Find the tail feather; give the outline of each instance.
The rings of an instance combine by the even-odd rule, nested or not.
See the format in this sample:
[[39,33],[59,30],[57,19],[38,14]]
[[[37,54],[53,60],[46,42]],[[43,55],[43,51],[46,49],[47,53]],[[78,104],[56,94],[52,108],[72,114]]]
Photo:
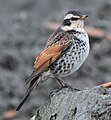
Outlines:
[[33,71],[29,78],[25,81],[25,85],[26,85],[32,80],[38,77],[40,75],[36,73],[38,72],[34,71]]
[[17,105],[16,111],[19,111],[20,109],[23,105],[31,93],[32,90],[38,85],[39,81],[38,82],[39,75],[37,76],[35,77],[37,78],[31,79],[27,82],[30,82],[30,84],[26,92],[25,96],[18,106]]
[[37,76],[37,77],[30,81],[30,84],[28,88],[25,93],[26,96],[27,94],[28,93],[29,93],[34,84],[37,82],[36,87],[38,85],[39,81],[38,80],[39,76]]

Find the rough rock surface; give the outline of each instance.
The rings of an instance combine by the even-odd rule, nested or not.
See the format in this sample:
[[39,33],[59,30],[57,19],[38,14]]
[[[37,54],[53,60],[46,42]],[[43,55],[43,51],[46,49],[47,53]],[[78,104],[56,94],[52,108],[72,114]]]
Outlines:
[[67,88],[57,89],[50,94],[50,100],[48,101],[40,107],[37,110],[36,116],[31,119],[32,120],[111,120],[111,90],[109,89],[103,88],[102,86],[98,86],[96,87],[91,87],[87,88],[80,91],[75,90],[73,89]]

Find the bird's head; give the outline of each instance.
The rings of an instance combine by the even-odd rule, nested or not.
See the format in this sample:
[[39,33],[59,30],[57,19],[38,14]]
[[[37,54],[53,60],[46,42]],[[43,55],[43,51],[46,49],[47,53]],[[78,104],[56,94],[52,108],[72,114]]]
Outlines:
[[70,11],[67,13],[66,14],[63,20],[62,24],[61,28],[62,26],[62,29],[66,31],[76,29],[83,28],[84,26],[84,21],[86,17],[87,19],[88,15],[84,14],[83,15],[80,11],[76,11],[72,10],[74,11]]

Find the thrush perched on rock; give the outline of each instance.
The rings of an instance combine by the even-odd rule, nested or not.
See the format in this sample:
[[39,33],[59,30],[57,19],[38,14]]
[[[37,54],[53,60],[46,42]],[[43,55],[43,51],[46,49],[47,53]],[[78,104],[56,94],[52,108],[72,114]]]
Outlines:
[[59,81],[62,86],[66,85],[65,84],[61,78],[62,77],[69,75],[79,69],[80,67],[86,59],[89,53],[89,48],[90,50],[89,43],[89,39],[87,34],[85,30],[84,29],[84,21],[87,16],[87,15],[81,13],[81,12],[72,10],[74,11],[69,11],[65,16],[59,28],[51,35],[46,44],[46,46],[44,50],[38,55],[34,64],[34,70],[30,77],[28,79],[26,83],[27,84],[29,84],[29,86],[26,92],[25,96],[19,105],[16,110],[18,111],[22,106],[33,89],[34,88],[41,82],[49,78],[54,78]]

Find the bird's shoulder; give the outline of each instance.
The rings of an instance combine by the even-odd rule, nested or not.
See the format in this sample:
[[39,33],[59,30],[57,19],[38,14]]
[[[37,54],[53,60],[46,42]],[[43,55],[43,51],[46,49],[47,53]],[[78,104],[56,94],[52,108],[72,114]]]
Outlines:
[[63,30],[59,27],[53,34],[52,32],[52,34],[49,38],[46,44],[46,48],[55,44],[59,44],[70,43],[73,41],[73,34]]

